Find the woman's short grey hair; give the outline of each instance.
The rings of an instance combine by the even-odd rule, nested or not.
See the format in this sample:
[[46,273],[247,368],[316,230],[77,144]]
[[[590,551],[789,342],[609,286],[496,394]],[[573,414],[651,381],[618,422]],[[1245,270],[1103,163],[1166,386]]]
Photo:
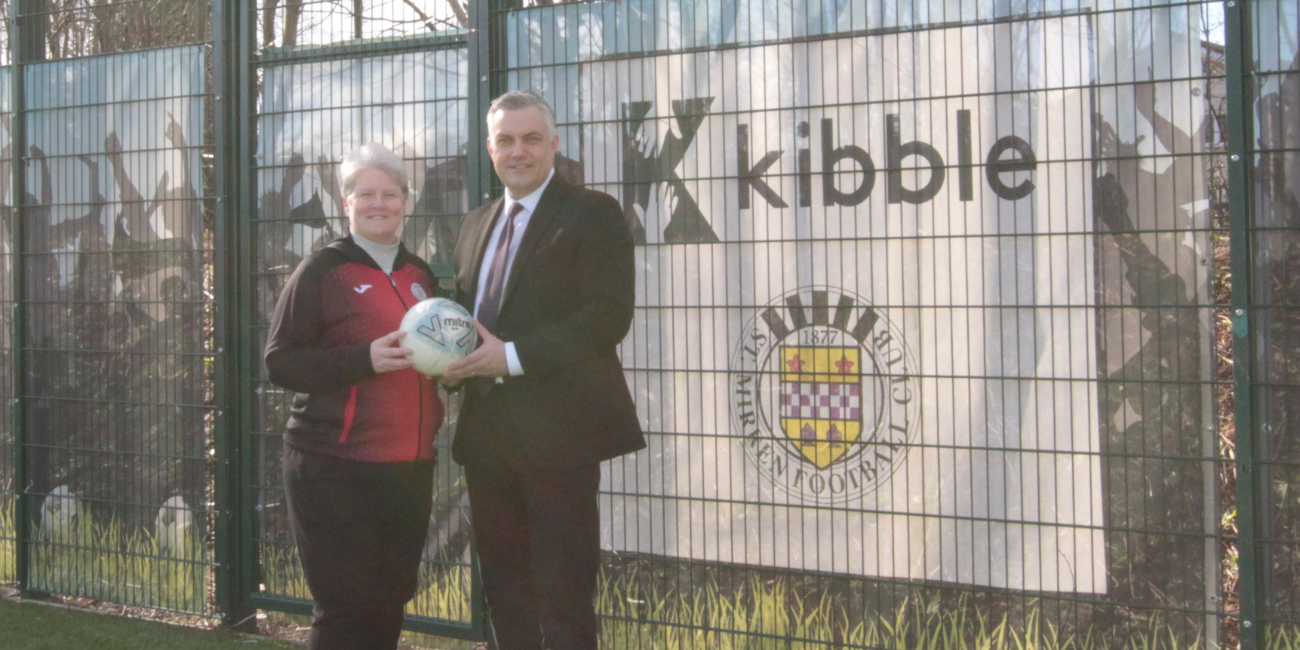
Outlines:
[[557,135],[555,111],[542,96],[534,91],[526,89],[519,89],[503,94],[492,101],[487,112],[486,121],[490,130],[493,113],[505,110],[519,110],[534,107],[541,108],[551,137]]
[[340,168],[343,196],[351,195],[358,174],[364,170],[371,169],[385,172],[402,190],[404,195],[409,195],[410,189],[405,162],[396,154],[381,144],[368,143],[344,155]]

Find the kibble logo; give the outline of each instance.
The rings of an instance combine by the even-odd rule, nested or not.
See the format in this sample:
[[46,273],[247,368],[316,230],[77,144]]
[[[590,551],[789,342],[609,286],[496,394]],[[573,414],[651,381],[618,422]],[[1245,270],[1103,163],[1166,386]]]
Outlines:
[[[897,113],[884,113],[884,151],[870,152],[860,144],[845,140],[834,117],[823,117],[815,123],[802,119],[794,125],[796,151],[758,149],[749,123],[738,120],[725,137],[733,147],[737,167],[697,174],[728,179],[736,191],[736,209],[746,214],[762,203],[769,209],[805,208],[861,205],[881,186],[889,204],[921,204],[934,200],[954,174],[960,202],[976,201],[977,157],[983,145],[973,127],[973,115],[970,109],[957,109],[949,119],[941,119],[939,128],[951,128],[953,137],[947,138],[951,151],[942,152],[931,143],[917,139],[905,142],[903,118]],[[623,102],[622,165],[622,205],[638,243],[647,242],[643,217],[649,209],[656,186],[663,185],[670,217],[661,234],[663,243],[674,244],[716,243],[720,241],[708,216],[689,188],[700,185],[697,178],[688,183],[677,171],[698,140],[718,140],[708,128],[719,128],[719,120],[708,120],[715,97],[701,97],[670,101],[670,116],[651,117],[654,101]],[[999,200],[1016,201],[1029,197],[1036,187],[1030,177],[1039,164],[1030,143],[1014,134],[1004,134],[993,140],[983,154],[983,179]],[[794,188],[783,188],[781,181],[793,166]],[[668,133],[659,139],[649,127],[657,121]],[[814,188],[820,188],[820,200],[814,200]]]
[[903,461],[916,428],[915,363],[900,330],[877,308],[863,298],[832,288],[807,288],[790,292],[758,311],[748,323],[732,354],[729,390],[733,425],[742,433],[746,457],[775,488],[802,502],[831,503],[859,498],[875,491]]

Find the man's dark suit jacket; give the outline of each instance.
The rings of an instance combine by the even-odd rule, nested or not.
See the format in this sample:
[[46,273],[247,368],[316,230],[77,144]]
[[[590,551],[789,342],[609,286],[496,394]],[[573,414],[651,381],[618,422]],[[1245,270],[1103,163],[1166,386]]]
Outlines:
[[[458,420],[452,455],[458,463],[491,462],[512,454],[528,463],[560,470],[595,463],[644,448],[645,441],[616,348],[630,330],[635,298],[634,242],[618,203],[609,195],[571,185],[555,173],[544,192],[523,235],[509,274],[497,322],[497,336],[514,345],[525,374],[494,384],[489,379],[468,379]],[[473,310],[480,269],[502,199],[473,210],[463,221],[455,253],[456,301]]]

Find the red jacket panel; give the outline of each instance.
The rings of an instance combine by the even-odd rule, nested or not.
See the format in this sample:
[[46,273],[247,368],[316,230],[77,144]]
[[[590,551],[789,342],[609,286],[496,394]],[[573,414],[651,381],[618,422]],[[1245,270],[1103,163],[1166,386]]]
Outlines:
[[397,329],[408,308],[434,293],[435,279],[428,265],[402,248],[396,259],[390,279],[350,237],[343,237],[307,257],[290,278],[277,305],[268,336],[265,359],[271,382],[297,393],[286,428],[286,443],[304,451],[366,462],[385,462],[433,459],[433,440],[445,416],[435,381],[411,369],[376,374],[371,365],[369,347],[372,341]]

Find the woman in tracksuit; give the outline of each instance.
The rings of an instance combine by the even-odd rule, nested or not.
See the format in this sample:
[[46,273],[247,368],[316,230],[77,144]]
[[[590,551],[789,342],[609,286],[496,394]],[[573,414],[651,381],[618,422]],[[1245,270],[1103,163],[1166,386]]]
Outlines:
[[297,393],[286,428],[283,467],[291,523],[308,586],[316,602],[309,646],[313,650],[392,650],[399,640],[405,604],[413,597],[432,504],[433,440],[445,413],[434,380],[415,371],[398,327],[407,309],[434,293],[435,279],[428,265],[405,249],[399,240],[409,189],[403,160],[379,145],[366,145],[346,157],[340,170],[351,233],[307,257],[291,276],[277,304],[264,357],[271,382]]

